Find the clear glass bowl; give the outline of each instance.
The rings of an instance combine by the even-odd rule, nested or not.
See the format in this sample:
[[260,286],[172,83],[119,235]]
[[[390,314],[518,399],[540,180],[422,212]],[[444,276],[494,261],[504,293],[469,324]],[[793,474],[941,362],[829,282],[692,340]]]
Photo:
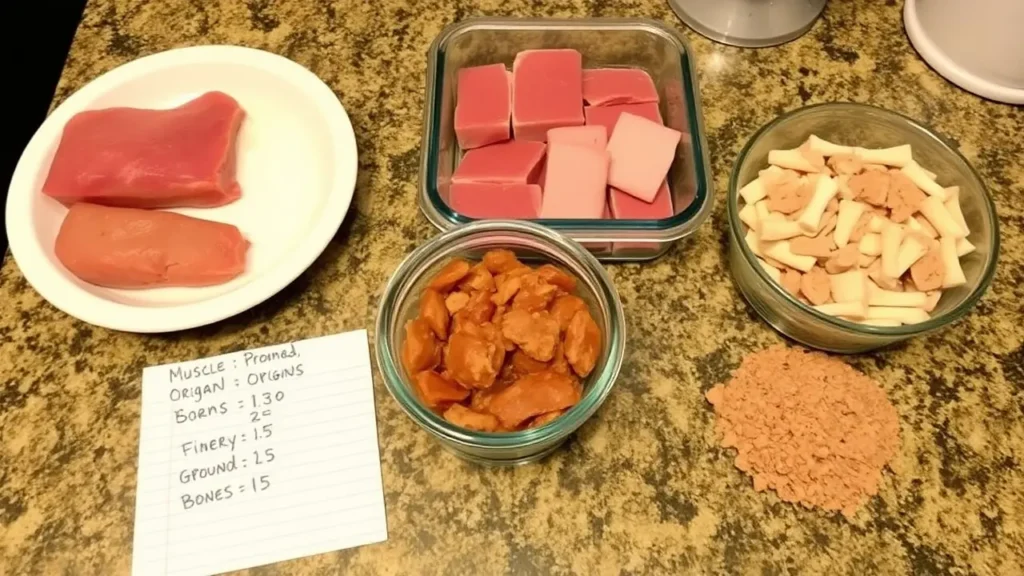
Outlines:
[[[862,352],[939,330],[961,318],[978,302],[991,283],[995,272],[999,248],[998,224],[994,205],[982,180],[961,154],[933,131],[900,114],[867,105],[848,103],[827,103],[801,108],[781,116],[760,129],[741,151],[730,178],[727,207],[730,236],[729,260],[731,272],[740,291],[760,316],[778,331],[803,344],[823,350],[842,353]],[[944,291],[941,300],[928,321],[899,327],[877,327],[855,323],[821,313],[791,297],[780,285],[772,281],[758,264],[744,239],[744,227],[739,218],[738,190],[757,176],[759,170],[766,168],[768,152],[773,149],[792,149],[803,143],[811,133],[838,144],[875,148],[911,144],[915,161],[938,175],[936,180],[944,186],[959,186],[963,214],[971,232],[969,238],[977,250],[960,259],[968,283],[960,287]]]
[[710,214],[713,206],[713,186],[696,77],[689,47],[682,35],[661,23],[646,19],[606,19],[602,18],[556,19],[478,18],[454,23],[444,28],[429,48],[418,203],[429,221],[442,231],[476,220],[453,211],[447,204],[449,181],[462,155],[454,134],[454,115],[457,71],[462,67],[498,63],[510,66],[520,50],[546,48],[574,48],[582,54],[584,67],[639,67],[650,73],[658,89],[660,113],[666,124],[684,134],[668,177],[675,214],[660,220],[541,219],[537,221],[584,243],[600,259],[606,261],[629,261],[654,259],[667,251],[673,242],[694,233]]
[[[577,243],[550,229],[530,222],[505,220],[487,220],[459,227],[435,237],[408,256],[389,280],[381,301],[376,322],[376,359],[388,391],[410,418],[460,457],[480,464],[511,465],[533,462],[552,452],[573,432],[595,413],[611,391],[620,370],[625,348],[625,322],[621,302],[607,274],[595,257]],[[478,261],[487,250],[505,247],[516,252],[520,259],[531,264],[549,262],[560,266],[578,278],[577,294],[587,302],[603,334],[602,353],[593,371],[584,381],[584,395],[578,404],[548,425],[511,433],[490,433],[471,431],[453,425],[421,404],[401,363],[400,352],[405,323],[416,316],[420,294],[433,275],[454,256]]]

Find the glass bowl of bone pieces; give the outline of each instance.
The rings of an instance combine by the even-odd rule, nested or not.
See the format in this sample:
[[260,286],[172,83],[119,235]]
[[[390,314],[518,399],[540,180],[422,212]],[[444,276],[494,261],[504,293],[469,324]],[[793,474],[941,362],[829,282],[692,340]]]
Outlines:
[[863,352],[941,329],[966,315],[988,289],[994,275],[998,253],[998,225],[994,205],[980,177],[959,152],[933,131],[902,115],[871,106],[848,103],[828,103],[803,108],[784,114],[759,130],[744,147],[731,174],[727,204],[730,233],[729,266],[739,290],[761,317],[783,334],[807,346],[838,353]]

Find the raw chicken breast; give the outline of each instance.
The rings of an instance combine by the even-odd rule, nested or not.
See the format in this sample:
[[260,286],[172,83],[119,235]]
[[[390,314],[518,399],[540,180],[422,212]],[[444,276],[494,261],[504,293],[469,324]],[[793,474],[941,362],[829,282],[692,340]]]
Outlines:
[[44,193],[67,205],[85,201],[102,205],[148,208],[221,206],[237,199],[242,195],[235,176],[236,161],[235,142],[237,133],[245,113],[233,98],[221,92],[209,92],[177,108],[165,110],[114,108],[81,112],[72,117],[66,125],[43,188]]
[[226,282],[244,272],[249,243],[235,226],[167,212],[102,206],[88,203],[78,203],[71,207],[57,235],[55,253],[58,259],[72,274],[86,282],[105,287],[129,289],[174,286],[208,286]]

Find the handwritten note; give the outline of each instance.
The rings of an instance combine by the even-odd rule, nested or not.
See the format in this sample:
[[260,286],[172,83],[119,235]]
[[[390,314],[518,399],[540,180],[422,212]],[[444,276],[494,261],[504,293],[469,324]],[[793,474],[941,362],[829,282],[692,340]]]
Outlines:
[[181,363],[143,369],[141,431],[132,574],[213,574],[387,540],[387,534],[367,337],[363,330]]

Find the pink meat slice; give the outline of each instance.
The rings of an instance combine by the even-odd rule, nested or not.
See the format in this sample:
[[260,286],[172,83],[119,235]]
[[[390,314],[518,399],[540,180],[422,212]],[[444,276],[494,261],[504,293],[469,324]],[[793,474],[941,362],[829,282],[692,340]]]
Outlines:
[[547,141],[549,146],[556,144],[573,144],[593,147],[604,149],[607,144],[607,132],[604,126],[595,125],[593,126],[578,126],[554,128],[548,131]]
[[454,123],[457,139],[461,148],[466,150],[508,140],[510,136],[511,88],[509,73],[501,63],[460,69],[458,73],[457,96]]
[[590,219],[601,219],[606,208],[606,194],[609,156],[606,151],[595,147],[556,143],[549,147],[540,218]]
[[589,106],[585,108],[586,124],[604,126],[610,139],[620,116],[624,113],[629,113],[658,123],[663,124],[657,103],[643,103],[641,104],[625,104],[605,106]]
[[236,179],[236,136],[245,112],[233,98],[221,92],[209,92],[176,108],[164,110],[129,108],[112,108],[82,112],[72,117],[66,125],[43,188],[43,193],[67,205],[82,202],[135,208],[208,207],[224,205],[239,198],[242,192]]
[[582,86],[582,59],[579,51],[568,49],[523,50],[517,54],[513,64],[513,102],[512,119],[514,135],[517,140],[546,141],[548,129],[564,126],[584,125]]
[[541,142],[515,140],[470,150],[466,152],[452,176],[452,182],[476,182],[518,184],[535,184],[541,169],[541,162],[545,153],[546,145]]
[[654,102],[658,102],[658,94],[652,78],[643,70],[634,68],[606,68],[584,70],[582,75],[583,87],[583,97],[587,104],[594,106],[604,106],[618,104],[630,104]]
[[673,215],[673,204],[668,183],[663,181],[652,202],[648,203],[613,187],[609,187],[609,202],[611,213],[615,219],[664,219]]
[[114,288],[131,289],[174,286],[206,286],[224,283],[244,272],[249,243],[235,226],[190,217],[169,212],[104,206],[84,202],[72,205],[56,237],[55,256],[73,275],[90,284]]
[[650,120],[628,113],[621,115],[609,140],[607,151],[610,157],[610,167],[607,178],[610,185],[645,202],[653,202],[657,193],[668,173],[675,156],[681,133]]
[[479,219],[535,219],[539,217],[542,199],[541,186],[533,184],[457,183],[453,183],[450,192],[450,207],[457,212],[466,216]]

